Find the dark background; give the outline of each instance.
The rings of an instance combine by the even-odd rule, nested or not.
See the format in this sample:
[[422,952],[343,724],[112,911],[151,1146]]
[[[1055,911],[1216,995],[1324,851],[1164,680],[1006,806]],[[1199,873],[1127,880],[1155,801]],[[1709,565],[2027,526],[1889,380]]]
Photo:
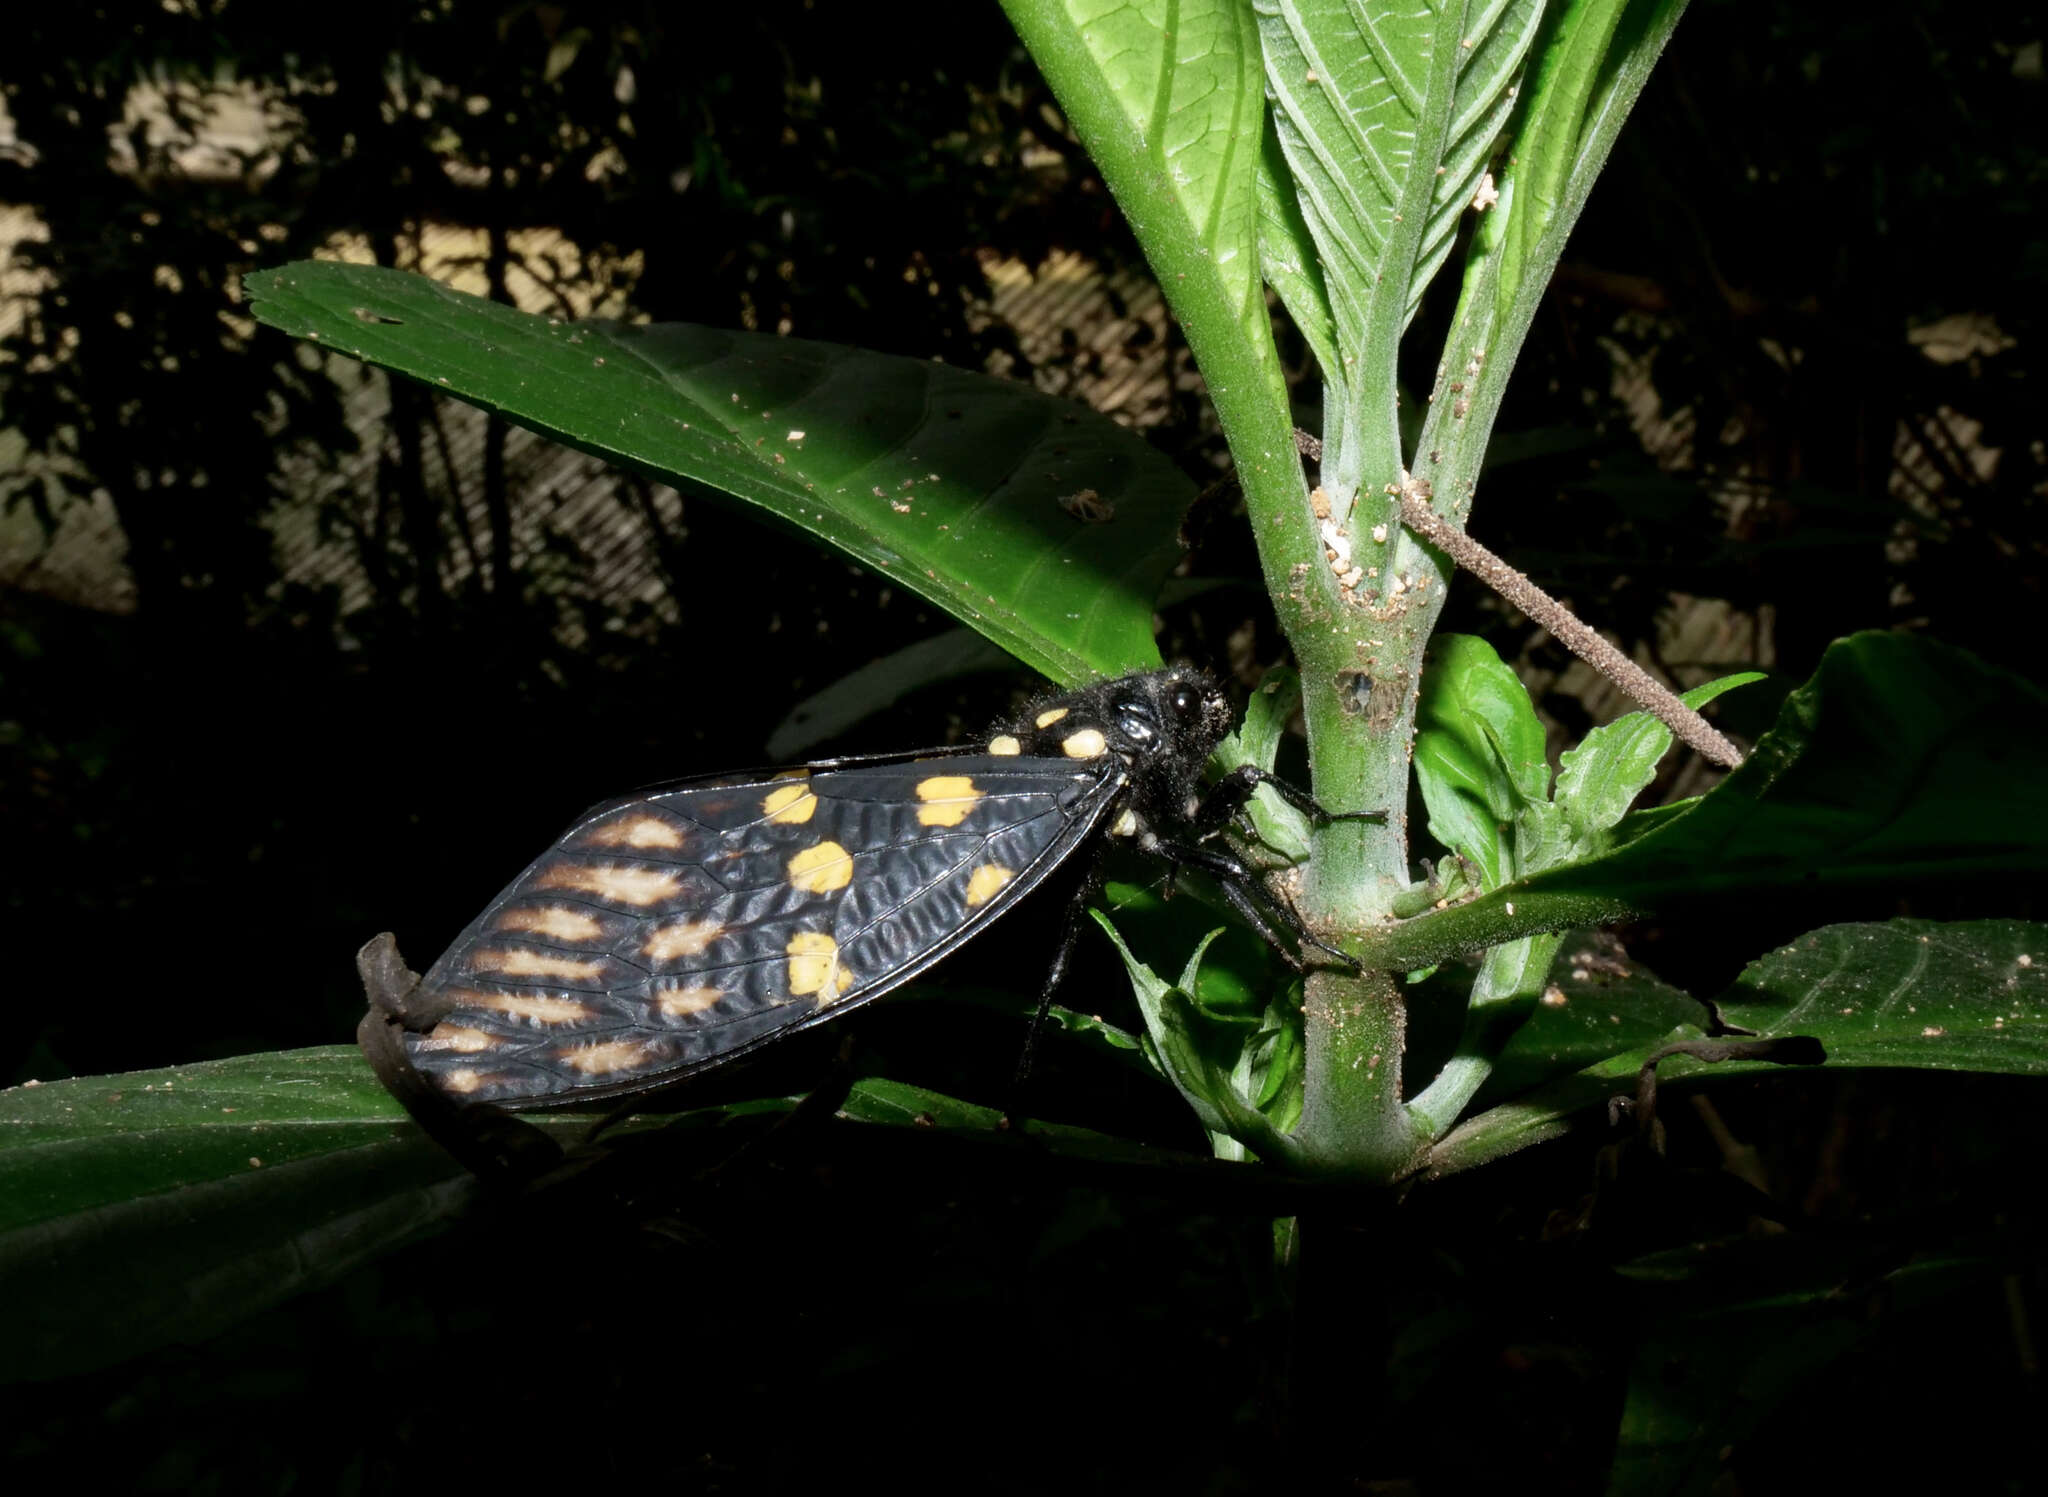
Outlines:
[[[346,242],[388,264],[464,270],[502,294],[594,286],[657,318],[784,330],[1079,387],[1116,360],[1156,361],[1169,378],[1126,413],[1206,483],[1223,455],[1176,336],[1109,296],[1114,347],[1056,320],[1023,330],[990,316],[986,259],[1074,251],[1127,278],[1137,250],[994,5],[911,7],[882,24],[866,5],[360,4],[336,13],[270,5],[36,7],[7,21],[0,204],[48,230],[15,246],[0,337],[0,481],[14,539],[0,601],[0,827],[10,962],[0,1079],[57,1078],[347,1039],[361,1007],[349,956],[370,932],[395,927],[419,965],[579,806],[627,785],[753,761],[801,697],[948,622],[880,581],[732,512],[621,478],[572,521],[533,451],[410,390],[337,368],[239,316],[236,277]],[[1764,663],[1785,690],[1852,629],[1910,627],[2038,675],[2045,451],[2033,357],[2043,296],[2043,18],[2038,8],[1888,4],[1841,17],[1699,0],[1626,130],[1518,365],[1474,530],[1593,620],[1679,674]],[[1027,1180],[849,1165],[781,1168],[707,1193],[677,1236],[490,1221],[204,1346],[31,1393],[7,1437],[20,1470],[52,1480],[98,1464],[129,1488],[379,1490],[499,1473],[665,1474],[711,1490],[756,1490],[854,1472],[970,1471],[1002,1491],[1134,1484],[1238,1491],[1288,1459],[1290,1333],[1257,1219]],[[1532,1248],[1589,1188],[1593,1144],[1570,1140],[1412,1201],[1374,1273],[1399,1285],[1401,1423],[1374,1473],[1446,1485],[1499,1472],[1573,1491],[1598,1483],[1631,1344],[1603,1252]],[[2038,1220],[2006,1124],[2035,1095],[2016,1085],[1825,1078],[1731,1093],[1727,1115],[1770,1154],[1781,1197],[1858,1245],[1990,1244],[2038,1296]],[[1809,1470],[1816,1424],[1991,1424],[2040,1406],[2003,1297],[1932,1317],[1875,1310],[1854,1370],[1759,1434],[1738,1489],[1771,1490]],[[1562,734],[1617,710],[1571,679],[1555,645],[1462,584],[1444,618],[1518,661]],[[1223,588],[1165,614],[1162,645],[1253,679],[1282,649],[1253,592]],[[991,675],[928,689],[832,748],[919,745],[975,728],[1029,683]],[[1631,931],[1632,950],[1702,992],[1818,917],[1786,910],[1739,932]],[[974,1050],[968,1084],[1001,1076],[1015,1029],[923,1004],[874,1020],[883,1051]],[[1255,576],[1248,530],[1226,500],[1191,523],[1191,576]],[[1830,1477],[1954,1471],[1925,1441],[1829,1443]],[[194,113],[228,96],[263,120],[242,151],[192,158]],[[1946,901],[1864,901],[1846,917],[2004,909],[2010,895],[1953,890]],[[1753,736],[1772,703],[1736,696],[1722,723]],[[1007,939],[1028,965],[1050,937],[1023,917]],[[534,234],[549,230],[570,254],[533,270]]]

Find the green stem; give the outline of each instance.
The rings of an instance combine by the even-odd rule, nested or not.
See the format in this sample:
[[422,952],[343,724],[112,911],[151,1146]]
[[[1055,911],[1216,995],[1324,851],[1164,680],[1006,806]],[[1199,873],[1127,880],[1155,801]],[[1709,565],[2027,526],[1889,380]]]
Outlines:
[[1406,1011],[1398,976],[1370,971],[1356,976],[1325,970],[1310,976],[1304,994],[1306,1031],[1311,1038],[1306,1057],[1304,1111],[1295,1138],[1303,1145],[1295,1160],[1303,1171],[1385,1181],[1405,1173],[1426,1143],[1402,1103],[1400,1093],[1401,1060],[1405,1047]]

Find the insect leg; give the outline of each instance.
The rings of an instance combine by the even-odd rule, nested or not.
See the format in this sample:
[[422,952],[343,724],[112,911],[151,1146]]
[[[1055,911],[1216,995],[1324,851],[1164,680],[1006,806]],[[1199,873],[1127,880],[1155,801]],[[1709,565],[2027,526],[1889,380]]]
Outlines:
[[1275,893],[1233,853],[1196,843],[1154,839],[1146,849],[1174,864],[1190,866],[1209,874],[1241,917],[1297,971],[1306,971],[1308,964],[1286,946],[1274,928],[1274,917],[1301,946],[1315,949],[1335,959],[1338,964],[1357,971],[1360,965],[1354,957],[1314,936],[1290,903]]
[[1259,785],[1270,785],[1281,799],[1319,824],[1340,820],[1385,821],[1385,811],[1333,813],[1320,805],[1311,794],[1281,777],[1252,764],[1239,764],[1211,786],[1195,811],[1192,822],[1198,840],[1209,840],[1245,808]]
[[1063,981],[1082,932],[1087,906],[1102,889],[1103,877],[1101,858],[1094,858],[1068,905],[1063,923],[1061,936],[1047,974],[1012,1084],[1013,1089],[1021,1088],[1031,1071],[1039,1038],[1047,1021],[1053,1000]]

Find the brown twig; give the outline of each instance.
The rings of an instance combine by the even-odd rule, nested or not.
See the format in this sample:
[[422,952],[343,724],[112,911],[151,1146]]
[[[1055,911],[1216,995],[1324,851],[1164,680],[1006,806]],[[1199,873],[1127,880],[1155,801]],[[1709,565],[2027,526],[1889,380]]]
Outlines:
[[[1404,524],[1548,631],[1571,651],[1671,730],[1676,737],[1716,764],[1729,769],[1740,765],[1743,757],[1734,744],[1673,693],[1525,576],[1433,511],[1419,485],[1406,481],[1397,491]],[[1308,433],[1296,432],[1297,447],[1312,460],[1320,459],[1321,443]]]

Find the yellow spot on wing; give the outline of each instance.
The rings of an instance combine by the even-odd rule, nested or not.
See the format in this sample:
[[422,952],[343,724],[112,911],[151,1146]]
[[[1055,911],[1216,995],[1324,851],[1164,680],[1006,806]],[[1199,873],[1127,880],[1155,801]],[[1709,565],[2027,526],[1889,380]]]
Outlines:
[[805,893],[821,894],[834,892],[845,887],[852,880],[853,868],[851,856],[844,847],[834,841],[824,841],[802,850],[789,859],[787,865],[789,880],[792,886]]
[[785,785],[771,792],[763,799],[762,810],[769,821],[786,824],[801,824],[809,821],[815,813],[818,803],[805,781]]
[[853,974],[839,962],[837,943],[831,935],[820,932],[800,932],[791,938],[786,948],[789,958],[789,984],[792,995],[816,995],[821,1006],[835,1001],[853,982]]
[[544,995],[468,991],[457,995],[462,1006],[490,1009],[511,1016],[551,1025],[589,1017],[593,1013],[584,1002],[568,998]]
[[535,882],[539,887],[576,890],[620,903],[635,905],[652,905],[675,897],[682,888],[681,875],[668,870],[586,864],[560,863],[543,870]]
[[1012,870],[995,864],[985,864],[975,869],[968,882],[965,902],[969,908],[976,908],[986,903],[1015,876]]
[[645,812],[634,812],[620,817],[592,830],[585,840],[600,845],[671,849],[680,848],[684,841],[681,831],[667,821]]
[[1018,739],[1011,735],[1003,734],[992,739],[988,746],[989,754],[997,756],[1014,756],[1021,754],[1021,745]]
[[495,923],[500,930],[516,930],[573,941],[592,941],[603,933],[603,922],[588,913],[555,906],[540,907],[514,907],[501,912]]
[[1093,728],[1085,728],[1064,739],[1061,746],[1067,756],[1079,759],[1099,757],[1106,751],[1106,739],[1100,730]]
[[983,796],[968,776],[933,776],[918,782],[915,792],[922,803],[918,812],[918,823],[927,826],[958,826]]
[[505,949],[487,948],[473,952],[469,959],[472,966],[479,970],[513,976],[531,976],[555,978],[564,980],[597,978],[606,970],[603,959],[580,959],[570,956],[515,948]]
[[653,994],[658,1010],[663,1016],[671,1019],[688,1017],[711,1008],[724,996],[719,988],[706,986],[672,986],[655,989]]
[[559,1058],[570,1068],[591,1076],[638,1069],[661,1057],[644,1042],[617,1040],[564,1048],[557,1052]]
[[642,947],[643,954],[654,961],[663,962],[683,957],[700,955],[725,931],[721,922],[681,920],[660,926],[651,931]]
[[475,1053],[495,1048],[504,1043],[503,1038],[474,1028],[444,1022],[437,1025],[419,1040],[417,1049],[427,1052]]
[[1039,713],[1035,719],[1035,725],[1041,729],[1049,727],[1066,717],[1070,709],[1066,707],[1057,707]]

